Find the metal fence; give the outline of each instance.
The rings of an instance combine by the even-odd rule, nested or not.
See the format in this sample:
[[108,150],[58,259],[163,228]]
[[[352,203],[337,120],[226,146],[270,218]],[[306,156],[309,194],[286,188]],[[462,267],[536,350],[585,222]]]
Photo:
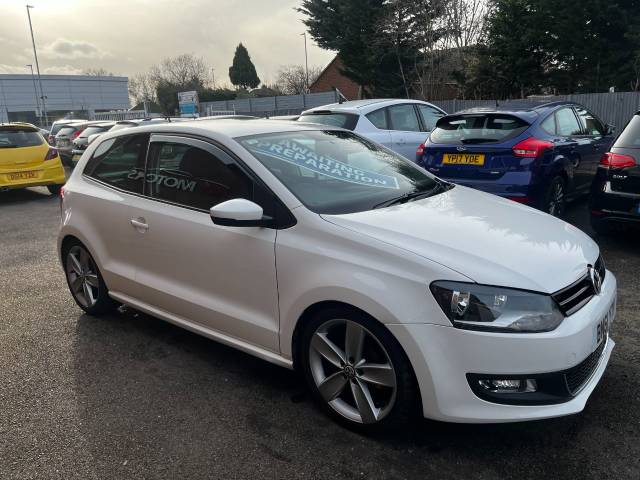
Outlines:
[[[619,133],[635,113],[640,110],[640,92],[617,92],[615,93],[600,93],[565,95],[544,97],[539,97],[551,101],[570,101],[580,103],[597,115],[606,123],[616,126]],[[454,100],[434,101],[432,102],[450,114],[464,109],[476,107],[490,107],[494,106],[498,103],[505,102],[504,100]]]
[[260,116],[291,115],[296,115],[307,109],[316,107],[327,104],[333,103],[338,101],[338,94],[332,91],[330,92],[312,93],[308,94],[254,98],[238,99],[224,101],[204,102],[200,102],[200,116],[209,116],[221,111]]
[[153,117],[159,117],[162,115],[158,114],[148,113],[144,110],[123,110],[119,111],[101,112],[96,112],[93,116],[93,120],[117,121],[137,119],[141,119]]

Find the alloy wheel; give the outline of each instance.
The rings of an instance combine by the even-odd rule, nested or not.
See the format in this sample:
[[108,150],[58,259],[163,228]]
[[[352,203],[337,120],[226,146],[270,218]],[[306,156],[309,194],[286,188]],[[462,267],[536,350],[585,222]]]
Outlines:
[[357,322],[345,319],[334,319],[321,324],[314,333],[311,339],[309,353],[309,365],[315,385],[320,395],[334,411],[343,417],[356,423],[371,424],[381,421],[392,409],[396,400],[397,386],[396,374],[388,353],[378,339],[368,330]]
[[68,253],[66,259],[66,272],[72,293],[79,303],[86,308],[90,308],[94,306],[98,300],[99,288],[100,283],[95,264],[88,252],[83,247],[76,245],[71,248]]
[[554,216],[559,216],[563,213],[564,199],[564,187],[561,181],[556,181],[553,186],[550,194],[548,206],[548,213]]

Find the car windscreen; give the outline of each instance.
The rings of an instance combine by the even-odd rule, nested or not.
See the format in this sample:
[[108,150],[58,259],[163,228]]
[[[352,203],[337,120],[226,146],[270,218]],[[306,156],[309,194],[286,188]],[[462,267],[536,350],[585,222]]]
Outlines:
[[71,135],[78,130],[78,128],[71,126],[65,126],[61,129],[60,129],[56,136],[60,136],[61,137],[66,136],[70,136]]
[[108,126],[91,126],[87,128],[82,132],[81,136],[83,137],[87,137],[94,134],[98,133],[102,133],[106,131],[111,127]]
[[359,116],[355,114],[338,112],[310,112],[299,117],[297,121],[315,123],[335,127],[346,128],[344,129],[353,130],[356,126]]
[[427,196],[444,184],[404,158],[350,132],[326,130],[306,130],[301,131],[255,135],[236,138],[239,143],[264,165],[276,177],[311,211],[322,214],[343,214],[370,210],[395,199],[422,192]]
[[640,148],[640,115],[636,114],[630,121],[626,127],[615,142],[614,147],[632,148]]
[[471,115],[457,115],[444,117],[438,121],[436,127],[430,135],[430,142],[438,144],[457,144],[490,143],[500,142],[518,136],[528,128],[528,123],[516,116],[501,114],[475,114]]
[[42,136],[37,132],[36,132],[31,129],[1,128],[0,126],[0,148],[32,147],[42,145],[44,141]]

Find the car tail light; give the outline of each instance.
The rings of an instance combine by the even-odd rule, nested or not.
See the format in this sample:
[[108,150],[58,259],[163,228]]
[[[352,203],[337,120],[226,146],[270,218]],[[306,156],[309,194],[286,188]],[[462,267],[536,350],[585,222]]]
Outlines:
[[65,188],[66,187],[62,186],[59,193],[60,197],[61,202],[64,198],[65,192]]
[[600,161],[600,165],[609,168],[623,168],[632,167],[636,165],[636,161],[634,157],[628,155],[624,155],[607,152],[602,157]]
[[54,159],[58,156],[58,152],[56,148],[54,148],[50,147],[44,159],[45,161]]
[[539,156],[544,150],[548,149],[553,148],[554,144],[553,143],[537,139],[533,137],[530,137],[520,142],[512,148],[513,154],[519,157],[535,158]]
[[54,145],[55,143],[55,136],[50,134],[48,137],[48,142],[50,145]]
[[418,147],[416,151],[416,155],[418,158],[422,156],[424,152],[425,144],[423,143],[421,143]]
[[517,203],[528,204],[530,203],[530,199],[528,197],[524,196],[520,197],[507,197],[508,199]]
[[70,140],[74,140],[75,139],[81,134],[83,130],[77,130],[71,135]]

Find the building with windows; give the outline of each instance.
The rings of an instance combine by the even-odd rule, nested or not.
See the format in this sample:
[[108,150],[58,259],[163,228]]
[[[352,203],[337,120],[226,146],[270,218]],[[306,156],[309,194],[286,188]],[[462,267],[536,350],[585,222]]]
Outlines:
[[[95,112],[129,108],[128,77],[112,76],[59,75],[41,75],[41,81],[49,124],[56,119],[71,115],[80,118],[91,118]],[[0,122],[15,121],[24,121],[45,126],[39,83],[36,76],[19,74],[0,74]]]

